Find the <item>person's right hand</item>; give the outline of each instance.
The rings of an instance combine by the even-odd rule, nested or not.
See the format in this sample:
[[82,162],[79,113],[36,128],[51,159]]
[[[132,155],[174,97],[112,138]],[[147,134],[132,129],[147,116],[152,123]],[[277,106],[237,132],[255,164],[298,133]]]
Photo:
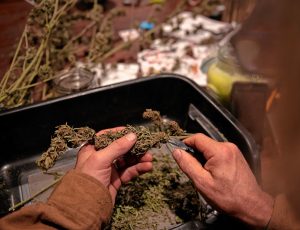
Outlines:
[[206,199],[210,204],[219,210],[240,219],[245,222],[256,227],[265,227],[268,223],[272,214],[274,200],[269,195],[262,191],[243,156],[237,147],[231,143],[224,143],[218,142],[202,134],[197,134],[183,141],[188,145],[202,153],[207,161],[203,166],[190,154],[182,150],[177,149],[173,152],[173,156],[184,173],[191,179],[198,190]]

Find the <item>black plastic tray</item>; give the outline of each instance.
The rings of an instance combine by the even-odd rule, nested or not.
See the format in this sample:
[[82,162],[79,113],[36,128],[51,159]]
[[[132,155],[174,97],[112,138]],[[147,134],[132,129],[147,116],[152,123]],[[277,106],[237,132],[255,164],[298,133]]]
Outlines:
[[0,137],[1,154],[0,165],[0,176],[6,184],[17,184],[16,178],[12,181],[9,169],[19,162],[40,154],[48,147],[50,139],[55,127],[66,122],[73,126],[90,126],[97,130],[127,124],[137,124],[142,122],[141,114],[147,108],[157,109],[164,115],[179,122],[179,124],[189,132],[203,132],[220,141],[227,140],[236,144],[241,150],[255,175],[259,178],[260,170],[260,164],[258,150],[251,136],[230,113],[207,94],[205,90],[186,78],[178,75],[165,74],[136,80],[110,86],[95,89],[16,109],[0,113],[0,129],[2,133]]

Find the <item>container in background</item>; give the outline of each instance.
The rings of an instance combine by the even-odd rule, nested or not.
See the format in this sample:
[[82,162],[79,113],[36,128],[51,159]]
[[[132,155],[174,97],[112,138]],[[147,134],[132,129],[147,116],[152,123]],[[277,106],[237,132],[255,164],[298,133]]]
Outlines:
[[235,82],[258,82],[262,81],[258,75],[245,72],[239,63],[237,58],[235,57],[233,47],[228,43],[219,49],[217,57],[213,63],[209,66],[207,74],[207,79],[208,87],[215,93],[222,103],[228,104],[230,100],[232,88]]
[[87,68],[79,67],[75,67],[69,70],[66,70],[58,74],[58,76],[54,79],[53,84],[54,82],[54,89],[56,96],[60,96],[67,95],[72,93],[77,92],[91,88],[93,85],[94,73],[88,69]]

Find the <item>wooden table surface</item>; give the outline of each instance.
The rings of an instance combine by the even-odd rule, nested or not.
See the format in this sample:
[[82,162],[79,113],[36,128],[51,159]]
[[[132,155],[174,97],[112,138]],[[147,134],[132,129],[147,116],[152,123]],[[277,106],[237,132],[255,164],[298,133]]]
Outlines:
[[0,76],[2,77],[6,70],[8,66],[15,49],[17,43],[23,31],[27,16],[32,6],[23,0],[0,0],[0,26],[1,30],[0,37]]

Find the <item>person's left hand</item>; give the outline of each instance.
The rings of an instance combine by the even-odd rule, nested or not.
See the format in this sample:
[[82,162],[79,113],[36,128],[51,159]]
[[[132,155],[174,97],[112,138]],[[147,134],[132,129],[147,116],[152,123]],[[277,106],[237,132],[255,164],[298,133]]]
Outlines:
[[[88,145],[83,147],[79,152],[75,169],[81,172],[91,176],[95,178],[100,182],[106,187],[107,187],[111,195],[113,202],[114,203],[118,190],[122,183],[127,183],[133,178],[139,175],[152,170],[152,156],[150,153],[146,153],[143,157],[139,159],[137,163],[133,165],[124,165],[124,161],[122,158],[132,147],[135,143],[137,139],[135,133],[130,133],[119,139],[115,141],[111,144],[102,150],[96,151],[93,145]],[[118,131],[124,128],[122,127],[112,129],[100,131],[97,135],[99,135],[109,131]],[[120,166],[122,163],[122,168],[118,169],[115,165],[119,162]]]

